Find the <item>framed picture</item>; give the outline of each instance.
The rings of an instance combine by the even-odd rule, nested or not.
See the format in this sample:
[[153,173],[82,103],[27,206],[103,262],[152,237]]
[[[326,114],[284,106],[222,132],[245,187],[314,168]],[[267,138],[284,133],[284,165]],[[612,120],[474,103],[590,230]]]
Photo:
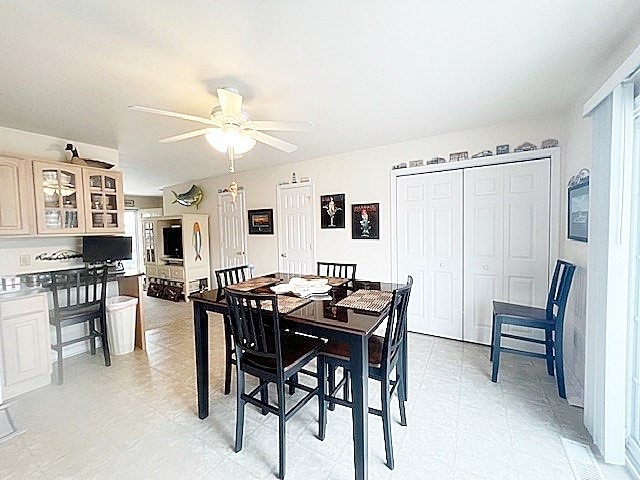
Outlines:
[[578,183],[568,188],[568,238],[574,240],[584,242],[588,242],[588,227],[589,205],[589,181],[588,177]]
[[330,229],[345,228],[345,194],[333,194],[331,195],[324,195],[320,197],[321,202],[321,229]]
[[352,204],[351,208],[352,214],[352,239],[379,239],[379,203],[369,203],[367,204]]
[[274,234],[273,219],[273,209],[258,209],[256,210],[248,210],[249,234]]
[[509,144],[502,144],[504,145],[500,145],[496,146],[496,155],[507,154],[509,153]]
[[464,151],[462,152],[458,152],[450,153],[449,160],[451,162],[459,161],[464,160],[468,160],[469,156],[468,151]]

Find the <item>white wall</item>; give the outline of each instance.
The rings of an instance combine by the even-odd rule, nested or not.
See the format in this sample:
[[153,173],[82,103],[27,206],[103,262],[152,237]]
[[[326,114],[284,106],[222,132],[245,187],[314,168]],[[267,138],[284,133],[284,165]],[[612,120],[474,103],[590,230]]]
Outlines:
[[[470,155],[484,149],[495,150],[496,145],[508,143],[512,148],[526,141],[539,145],[542,140],[550,137],[559,139],[562,147],[562,124],[560,115],[550,115],[543,118],[527,119],[518,122],[458,132],[365,150],[311,160],[293,164],[237,173],[235,178],[238,184],[245,188],[248,209],[263,208],[276,208],[276,186],[283,181],[290,181],[293,171],[299,178],[309,176],[315,185],[315,206],[316,260],[348,261],[358,263],[358,277],[387,281],[391,279],[390,238],[390,171],[392,165],[414,159],[427,160],[436,155],[447,158],[449,153],[468,150]],[[380,240],[351,240],[350,213],[345,218],[346,228],[339,230],[320,230],[320,195],[345,192],[347,207],[353,203],[380,202]],[[198,212],[210,215],[210,239],[213,269],[219,268],[217,190],[228,186],[233,177],[229,175],[193,181],[203,189],[205,195]],[[248,249],[249,261],[255,265],[257,274],[276,271],[278,267],[277,231],[275,235],[250,235]],[[172,190],[178,193],[188,190],[190,183],[169,186],[163,190],[165,215],[193,212],[193,208],[184,207],[172,202],[174,198]],[[224,162],[225,157],[217,155],[211,161]],[[242,169],[242,158],[236,164]]]

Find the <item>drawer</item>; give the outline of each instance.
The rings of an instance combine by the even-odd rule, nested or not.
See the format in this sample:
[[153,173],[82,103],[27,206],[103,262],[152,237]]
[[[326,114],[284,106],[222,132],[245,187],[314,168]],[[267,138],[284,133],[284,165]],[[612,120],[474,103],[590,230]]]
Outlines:
[[21,315],[26,313],[46,311],[48,309],[45,300],[44,294],[36,294],[38,295],[33,295],[0,301],[0,317],[8,317],[16,315]]
[[168,266],[158,266],[157,269],[157,276],[161,278],[170,278],[170,267]]
[[170,266],[170,278],[178,280],[184,280],[185,273],[184,272],[184,267],[176,267],[172,266],[171,268]]
[[157,266],[153,265],[145,265],[146,273],[147,276],[155,276],[158,274],[158,270]]

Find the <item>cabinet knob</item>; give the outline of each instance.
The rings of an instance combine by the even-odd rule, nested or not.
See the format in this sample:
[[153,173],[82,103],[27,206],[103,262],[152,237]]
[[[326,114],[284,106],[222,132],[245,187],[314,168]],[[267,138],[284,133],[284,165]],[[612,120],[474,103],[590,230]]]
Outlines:
[[439,265],[442,269],[443,268],[445,267],[445,264],[441,262]]
[[482,267],[484,271],[489,270],[489,266],[487,265],[485,265]]

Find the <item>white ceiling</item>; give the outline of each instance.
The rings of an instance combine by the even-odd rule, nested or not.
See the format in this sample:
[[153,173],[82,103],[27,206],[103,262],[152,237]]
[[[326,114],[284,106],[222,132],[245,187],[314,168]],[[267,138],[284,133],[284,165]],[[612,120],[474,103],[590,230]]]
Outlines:
[[128,111],[126,106],[136,104],[206,116],[217,101],[215,89],[232,85],[245,96],[245,107],[254,120],[313,120],[317,130],[312,133],[277,133],[279,137],[301,147],[290,155],[260,144],[238,161],[239,171],[275,163],[281,164],[493,124],[527,116],[562,111],[579,99],[611,51],[640,19],[640,3],[634,0],[575,0],[325,1],[279,0],[265,1],[157,0],[153,2],[84,0],[80,2],[31,1],[2,3],[0,7],[0,125],[118,149],[128,194],[154,195],[161,186],[226,173],[225,156],[214,151],[202,137],[173,144],[158,144],[157,139],[200,128],[200,124]]

